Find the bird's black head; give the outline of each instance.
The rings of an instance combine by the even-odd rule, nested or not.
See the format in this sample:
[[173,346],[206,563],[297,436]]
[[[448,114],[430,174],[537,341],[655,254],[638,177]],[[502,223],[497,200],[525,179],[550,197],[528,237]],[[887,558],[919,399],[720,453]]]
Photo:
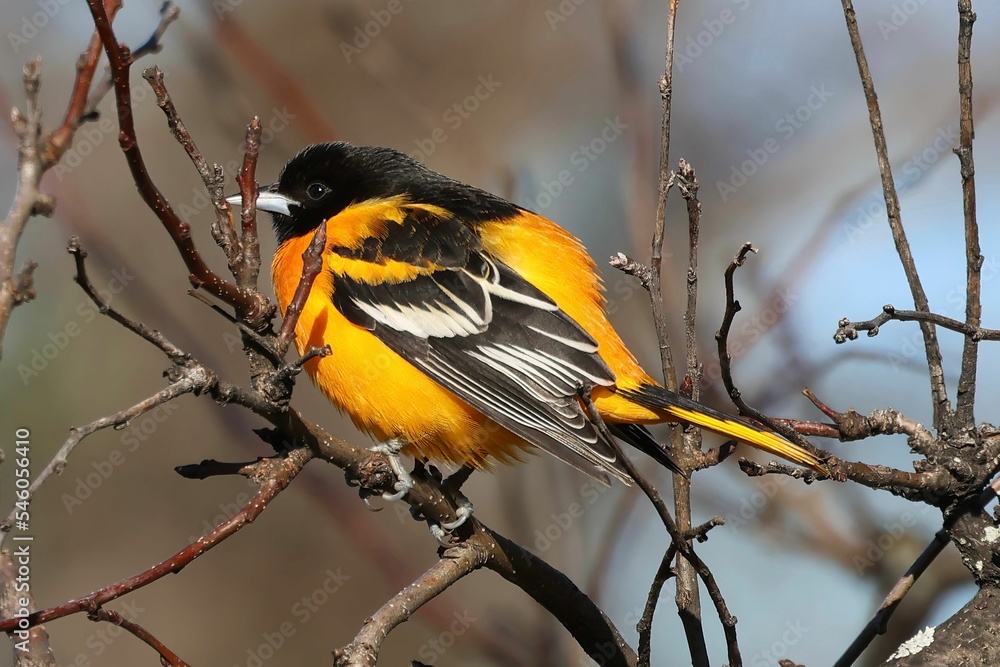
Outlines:
[[[278,243],[306,234],[350,205],[373,199],[404,196],[410,200],[437,204],[472,222],[482,219],[513,216],[519,210],[516,206],[484,191],[455,181],[428,169],[415,160],[397,150],[381,147],[356,146],[346,142],[333,142],[308,146],[292,158],[284,167],[277,182],[261,189],[257,204],[257,209],[271,213]],[[230,203],[239,204],[239,196],[229,198]]]

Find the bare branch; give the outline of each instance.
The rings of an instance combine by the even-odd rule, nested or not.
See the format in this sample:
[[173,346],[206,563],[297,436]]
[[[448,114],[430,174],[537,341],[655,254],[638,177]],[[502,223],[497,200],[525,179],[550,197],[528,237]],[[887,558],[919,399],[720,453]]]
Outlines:
[[[40,185],[44,173],[55,165],[70,146],[75,132],[83,123],[96,117],[93,110],[108,90],[99,87],[87,99],[101,52],[101,41],[96,29],[87,49],[77,60],[77,71],[64,119],[60,126],[50,134],[44,135],[38,103],[40,60],[30,61],[25,67],[26,115],[13,109],[11,114],[13,129],[19,144],[19,174],[17,190],[7,219],[0,223],[0,356],[2,356],[2,339],[14,307],[35,298],[32,274],[38,263],[31,260],[24,261],[21,271],[14,271],[17,247],[28,220],[35,215],[50,216],[56,205],[53,198],[41,192]],[[155,34],[157,41],[178,12],[172,3],[166,3],[162,11],[173,18],[162,18]],[[103,9],[110,21],[121,7],[120,0],[103,0]]]
[[645,290],[649,291],[653,279],[651,269],[647,266],[620,252],[610,258],[609,263],[612,267],[617,269],[628,275],[633,276],[639,280],[640,284]]
[[[696,401],[700,399],[701,368],[698,361],[697,324],[698,252],[700,229],[701,205],[697,197],[699,185],[694,169],[681,158],[675,177],[675,182],[687,205],[689,242],[688,249],[689,262],[686,277],[687,300],[684,318],[685,333],[686,369],[682,388],[690,387],[689,396]],[[709,658],[703,623],[698,576],[691,564],[684,560],[677,562],[675,603],[685,632],[693,665],[697,667],[709,667]],[[701,449],[702,439],[701,429],[684,427],[680,437],[674,437],[673,457],[680,467],[688,473],[706,461]],[[674,473],[673,478],[673,496],[678,530],[686,534],[692,528],[691,477]],[[658,597],[652,597],[655,580],[648,599],[654,606]]]
[[[973,24],[977,16],[972,10],[972,0],[958,0],[959,18],[958,55],[960,113],[960,144],[955,151],[959,159],[962,185],[967,269],[966,300],[966,323],[972,330],[978,330],[981,321],[982,313],[981,293],[982,287],[981,269],[983,262],[980,245],[976,203],[975,169],[973,155],[974,125],[973,121],[971,51]],[[958,383],[956,403],[956,415],[959,427],[964,430],[967,437],[974,438],[976,431],[974,411],[978,355],[978,339],[974,336],[967,336],[964,341],[960,375]]]
[[198,148],[180,117],[165,85],[162,71],[154,66],[144,70],[142,75],[154,92],[158,105],[166,116],[168,126],[173,137],[183,148],[202,179],[215,211],[215,218],[211,227],[212,237],[223,250],[227,258],[230,271],[235,276],[239,275],[242,248],[234,226],[230,206],[225,200],[225,180],[222,167],[218,164],[210,165]]
[[129,84],[129,70],[133,60],[128,48],[118,43],[107,13],[99,0],[87,0],[96,26],[110,62],[114,84],[120,132],[119,140],[134,181],[145,203],[155,213],[175,244],[191,274],[189,278],[193,286],[201,287],[218,298],[237,307],[248,321],[264,317],[268,310],[266,302],[259,293],[242,290],[235,284],[225,281],[209,268],[194,244],[189,225],[181,220],[149,176],[136,136]]
[[74,256],[76,267],[76,273],[74,279],[98,307],[99,313],[104,314],[157,347],[175,364],[185,364],[191,357],[172,343],[158,331],[151,329],[144,324],[133,320],[122,314],[107,303],[90,281],[86,269],[85,261],[88,255],[87,251],[81,246],[78,238],[74,236],[69,239],[67,251]]
[[[260,488],[253,498],[239,511],[215,529],[157,565],[127,579],[71,601],[33,613],[27,617],[28,626],[34,626],[75,613],[92,611],[113,600],[152,583],[169,574],[178,572],[199,557],[256,519],[272,500],[295,478],[312,456],[308,449],[300,448],[290,452],[284,457],[266,459],[246,467],[241,474],[259,483]],[[0,620],[0,632],[8,632],[18,626],[18,619]]]
[[[869,114],[886,206],[889,226],[913,297],[916,310],[930,312],[929,303],[921,283],[901,220],[899,201],[892,174],[881,114],[874,85],[861,40],[856,14],[851,0],[842,0],[847,27],[859,70]],[[935,430],[939,431],[950,409],[944,378],[940,348],[934,327],[929,322],[921,322],[920,326],[923,336],[931,385],[934,416],[933,422]]]
[[676,392],[678,385],[669,339],[666,317],[663,304],[661,271],[662,263],[662,249],[664,241],[666,205],[669,192],[674,183],[674,176],[671,171],[669,159],[672,86],[672,71],[674,56],[674,41],[678,0],[669,0],[669,6],[667,24],[664,74],[658,82],[662,101],[662,121],[661,126],[657,208],[651,253],[649,289],[655,326],[659,344],[662,370],[667,389]]
[[479,531],[471,538],[447,549],[441,554],[441,558],[415,581],[402,590],[365,621],[362,628],[349,645],[334,652],[334,667],[374,667],[384,640],[393,629],[405,621],[422,606],[462,578],[485,564],[490,556],[485,543],[485,533]]
[[322,253],[326,245],[326,222],[322,222],[314,233],[312,241],[303,254],[303,273],[292,299],[284,314],[281,328],[276,342],[278,359],[283,358],[290,346],[294,337],[295,326],[307,300],[313,284],[323,267]]
[[993,341],[1000,340],[1000,330],[984,328],[931,312],[908,310],[898,310],[890,304],[883,306],[883,313],[870,320],[855,322],[843,318],[839,321],[837,330],[833,338],[838,344],[857,339],[859,331],[866,331],[869,337],[873,337],[878,334],[882,325],[889,321],[909,321],[928,322],[965,335],[968,340],[977,341],[986,340]]
[[731,667],[742,667],[742,661],[737,640],[736,627],[737,619],[730,613],[714,575],[704,561],[695,552],[686,533],[678,528],[660,494],[638,470],[629,458],[625,456],[619,443],[610,434],[588,391],[582,389],[580,396],[592,421],[614,449],[618,460],[652,503],[678,551],[692,566],[702,580],[716,608],[725,634]]
[[161,663],[170,667],[191,667],[181,659],[152,634],[136,623],[125,618],[120,614],[114,611],[101,608],[93,610],[87,617],[96,622],[107,622],[121,627],[157,651],[161,658]]
[[241,214],[241,261],[235,274],[240,285],[246,288],[256,288],[261,264],[260,249],[256,218],[257,214],[256,201],[258,194],[258,185],[256,179],[256,169],[261,143],[262,128],[259,118],[254,117],[247,128],[244,159],[237,177],[242,199]]
[[651,584],[642,615],[637,623],[636,629],[639,634],[639,646],[638,653],[639,665],[647,667],[651,664],[651,637],[653,620],[658,600],[664,584],[676,574],[671,566],[677,552],[675,544],[671,543],[665,553]]
[[27,264],[21,272],[15,271],[16,250],[28,220],[39,213],[51,214],[52,202],[40,192],[39,187],[44,171],[40,150],[42,130],[40,109],[38,105],[38,95],[40,84],[40,58],[25,64],[23,78],[26,95],[26,114],[12,109],[11,117],[13,128],[19,144],[19,176],[14,200],[6,219],[0,223],[0,355],[2,355],[2,338],[13,310],[16,306],[31,300],[34,295],[31,285],[31,274],[34,267]]
[[858,440],[878,435],[905,434],[909,436],[909,443],[913,451],[926,455],[939,443],[932,433],[921,424],[892,409],[875,410],[865,417],[852,408],[845,412],[837,412],[825,404],[808,388],[802,392],[813,404],[834,421],[837,437],[844,441]]

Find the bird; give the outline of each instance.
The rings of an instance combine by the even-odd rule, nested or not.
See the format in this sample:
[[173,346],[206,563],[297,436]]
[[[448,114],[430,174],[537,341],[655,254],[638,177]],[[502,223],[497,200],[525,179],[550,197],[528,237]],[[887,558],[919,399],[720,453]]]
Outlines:
[[[329,345],[330,354],[309,360],[304,366],[317,387],[388,455],[399,480],[393,498],[403,497],[409,487],[398,454],[478,469],[522,460],[524,453],[539,448],[603,483],[632,481],[609,438],[618,437],[674,471],[680,471],[666,446],[657,442],[645,426],[665,422],[686,422],[826,474],[822,461],[810,451],[773,433],[668,390],[645,372],[609,321],[596,264],[577,237],[545,217],[488,192],[437,173],[404,153],[390,148],[331,142],[307,146],[288,161],[275,183],[260,188],[255,207],[271,214],[278,245],[270,268],[280,313],[284,314],[304,273],[302,256],[320,225],[327,227],[321,267],[294,328],[297,351]],[[586,396],[600,419],[588,411]]]

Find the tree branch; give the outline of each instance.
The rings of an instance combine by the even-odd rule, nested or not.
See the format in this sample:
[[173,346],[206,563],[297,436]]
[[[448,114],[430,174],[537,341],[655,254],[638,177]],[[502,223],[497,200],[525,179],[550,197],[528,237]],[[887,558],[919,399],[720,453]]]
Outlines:
[[666,205],[669,192],[674,182],[669,160],[671,108],[672,94],[672,71],[674,55],[674,40],[678,0],[669,0],[667,26],[664,74],[659,81],[659,89],[662,101],[662,121],[661,126],[657,208],[651,253],[649,290],[661,361],[662,370],[667,389],[677,391],[677,380],[669,338],[669,332],[663,305],[661,272],[662,262],[662,249],[664,241]]
[[[687,300],[684,318],[685,330],[686,369],[683,386],[690,386],[690,397],[695,400],[700,399],[701,368],[698,361],[697,324],[698,250],[700,229],[701,205],[697,197],[699,185],[694,169],[682,158],[675,176],[675,182],[687,204],[689,245],[688,250],[689,263],[686,276]],[[675,602],[685,632],[693,665],[697,667],[707,667],[710,663],[704,629],[697,573],[685,559],[677,562]],[[680,438],[675,437],[674,458],[688,476],[675,473],[673,477],[673,495],[678,531],[688,532],[692,525],[692,482],[690,473],[704,461],[700,428],[681,428]],[[646,602],[655,605],[658,596],[652,596],[656,578]]]
[[[901,220],[899,201],[892,174],[881,114],[874,85],[861,40],[856,14],[851,0],[842,0],[847,28],[857,63],[868,108],[890,229],[913,297],[916,310],[930,312],[929,303],[921,283]],[[939,432],[950,410],[944,378],[940,348],[934,327],[929,322],[920,322],[924,341],[932,394],[934,429]]]
[[477,530],[469,539],[444,550],[440,559],[416,580],[397,594],[364,622],[362,628],[349,645],[334,652],[334,667],[374,667],[384,640],[393,629],[405,621],[422,606],[440,594],[457,581],[485,564],[490,556],[483,537],[487,534]]
[[[974,123],[973,125],[971,50],[973,26],[976,16],[972,9],[972,0],[958,0],[959,23],[958,46],[958,79],[960,110],[960,144],[955,151],[959,159],[962,185],[967,273],[966,296],[966,323],[972,330],[978,330],[981,321],[982,313],[981,293],[982,287],[981,269],[983,262],[980,245],[976,203],[975,169],[973,155]],[[960,375],[957,388],[956,413],[959,428],[963,430],[967,438],[973,439],[977,430],[974,413],[978,356],[978,339],[974,336],[967,336],[964,341]]]
[[841,344],[849,340],[856,340],[859,332],[865,330],[870,338],[878,335],[881,326],[889,321],[914,321],[931,323],[965,335],[968,340],[977,341],[985,340],[992,341],[1000,340],[1000,330],[983,328],[979,326],[957,320],[932,312],[909,310],[898,310],[890,304],[883,306],[883,313],[869,320],[856,322],[843,318],[838,322],[838,328],[834,336],[835,343]]
[[97,609],[87,615],[90,620],[97,622],[107,622],[120,627],[129,632],[155,650],[161,658],[161,663],[170,667],[191,667],[181,659],[152,634],[136,623],[125,618],[120,614],[112,610],[102,609]]
[[[127,579],[71,601],[33,613],[27,617],[30,627],[75,613],[84,612],[90,613],[105,604],[126,594],[150,584],[169,574],[180,572],[183,568],[256,519],[273,499],[295,478],[312,456],[308,449],[300,447],[279,458],[268,458],[247,467],[240,473],[259,484],[260,488],[253,498],[239,511],[215,529],[157,565]],[[8,632],[17,627],[18,619],[0,620],[0,631]]]
[[237,307],[250,322],[263,317],[268,310],[266,302],[259,293],[242,290],[236,285],[226,281],[213,272],[204,261],[194,243],[189,225],[181,220],[149,175],[137,141],[131,104],[131,92],[129,86],[129,72],[133,59],[127,47],[118,43],[108,14],[99,0],[87,0],[95,23],[111,65],[117,107],[120,132],[119,140],[134,181],[146,205],[155,213],[173,241],[191,274],[189,278],[194,287],[204,289],[218,298]]

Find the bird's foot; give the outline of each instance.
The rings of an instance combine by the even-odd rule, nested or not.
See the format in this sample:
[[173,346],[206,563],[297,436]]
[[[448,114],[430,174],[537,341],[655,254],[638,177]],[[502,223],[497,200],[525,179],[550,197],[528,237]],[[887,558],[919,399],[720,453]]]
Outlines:
[[428,521],[429,531],[441,544],[446,545],[450,544],[450,539],[453,533],[464,524],[473,514],[474,509],[472,503],[460,490],[461,485],[468,477],[472,469],[465,466],[444,481],[443,488],[449,494],[456,504],[455,513],[457,517],[455,521],[439,523]]
[[383,454],[387,458],[389,465],[397,479],[394,487],[395,493],[386,492],[381,495],[383,499],[389,501],[401,500],[413,488],[413,480],[403,465],[399,453],[406,444],[402,439],[394,438],[382,443],[377,443],[371,450]]

